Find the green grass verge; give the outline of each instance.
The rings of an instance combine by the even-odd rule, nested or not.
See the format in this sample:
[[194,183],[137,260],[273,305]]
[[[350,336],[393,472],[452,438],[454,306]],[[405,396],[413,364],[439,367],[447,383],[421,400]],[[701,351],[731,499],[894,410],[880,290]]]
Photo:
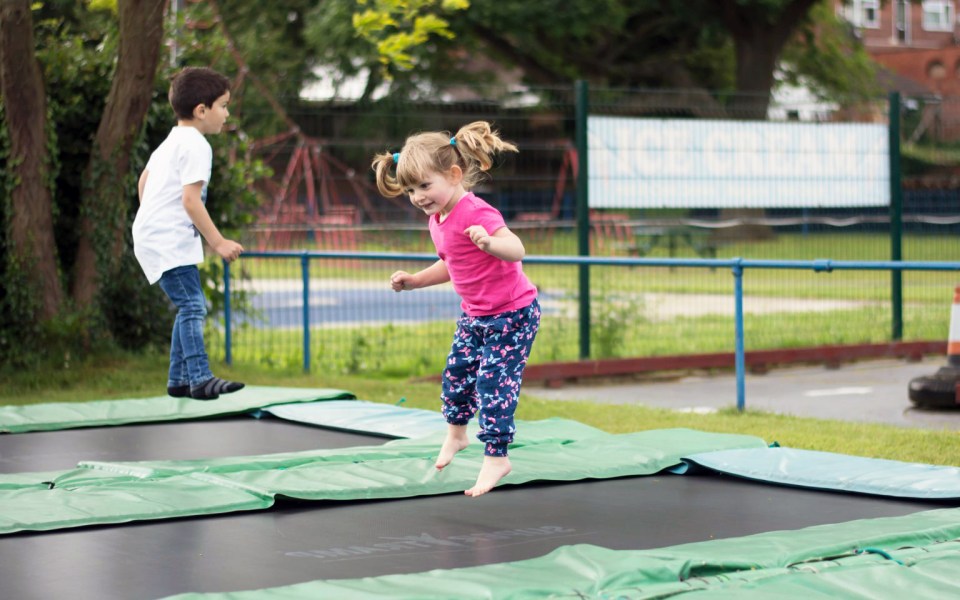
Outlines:
[[[639,406],[605,405],[588,402],[553,401],[537,398],[535,386],[524,389],[517,415],[518,419],[533,420],[557,417],[575,420],[614,433],[682,427],[715,432],[753,435],[789,447],[929,464],[960,465],[960,445],[956,444],[956,432],[899,428],[893,426],[791,417],[749,410],[739,414],[734,408],[705,416]],[[49,402],[76,402],[107,399],[124,399],[165,394],[167,361],[165,356],[158,354],[101,358],[44,372],[0,372],[0,404],[18,405]],[[433,383],[413,382],[404,377],[374,377],[316,373],[308,375],[291,368],[245,367],[241,369],[214,365],[218,375],[256,385],[294,387],[330,388],[347,390],[366,400],[432,410],[439,408],[439,386]]]

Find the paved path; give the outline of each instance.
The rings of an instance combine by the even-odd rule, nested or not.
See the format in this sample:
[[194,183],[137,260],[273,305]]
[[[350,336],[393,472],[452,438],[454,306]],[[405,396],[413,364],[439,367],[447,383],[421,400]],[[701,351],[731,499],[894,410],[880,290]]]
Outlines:
[[[907,385],[915,377],[934,374],[945,362],[945,357],[929,357],[920,362],[893,360],[868,361],[844,365],[838,369],[819,367],[794,367],[775,369],[763,375],[747,375],[745,381],[745,408],[797,416],[890,424],[914,428],[960,430],[960,410],[919,410],[909,401]],[[736,407],[736,380],[733,374],[711,376],[688,376],[671,382],[594,384],[589,382],[568,385],[559,389],[550,389],[534,385],[524,386],[527,393],[544,399],[581,400],[618,404],[634,404],[694,412],[710,412],[722,407]]]
[[[449,284],[398,294],[391,290],[386,280],[334,280],[312,279],[310,283],[310,323],[315,326],[348,326],[369,325],[378,326],[390,323],[441,320],[453,322],[460,316],[460,299]],[[248,322],[259,327],[302,328],[303,304],[303,281],[298,279],[269,279],[241,280],[232,283],[232,290],[248,292],[250,305],[256,310],[256,317],[241,315],[236,316],[238,322]],[[735,300],[733,294],[683,294],[643,293],[630,296],[643,317],[652,321],[666,321],[680,316],[733,315]],[[759,297],[748,296],[743,298],[745,314],[764,314],[780,312],[816,312],[864,307],[875,303],[857,301]],[[541,290],[540,302],[545,314],[559,315],[577,319],[578,305],[564,289]]]

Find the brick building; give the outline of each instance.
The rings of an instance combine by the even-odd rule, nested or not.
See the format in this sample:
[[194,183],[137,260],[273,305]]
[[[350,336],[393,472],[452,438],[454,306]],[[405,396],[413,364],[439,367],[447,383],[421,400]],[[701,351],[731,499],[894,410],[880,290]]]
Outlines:
[[960,24],[957,17],[955,0],[925,0],[921,2],[905,0],[836,0],[837,11],[850,23],[873,59],[893,75],[885,78],[887,84],[907,97],[927,96],[923,103],[926,108],[924,117],[929,131],[935,131],[940,139],[960,139]]

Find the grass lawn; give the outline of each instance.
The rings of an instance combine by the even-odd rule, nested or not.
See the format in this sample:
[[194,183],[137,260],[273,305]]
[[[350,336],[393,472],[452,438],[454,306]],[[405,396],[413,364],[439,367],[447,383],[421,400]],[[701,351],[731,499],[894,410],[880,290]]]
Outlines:
[[[710,415],[697,415],[636,406],[606,405],[585,402],[551,401],[537,398],[535,387],[523,393],[517,415],[518,419],[533,420],[557,417],[575,420],[614,433],[681,427],[713,432],[747,434],[789,447],[930,464],[960,465],[960,451],[955,432],[911,429],[890,426],[781,416],[747,409],[742,415],[733,409]],[[72,402],[157,396],[165,393],[167,360],[164,354],[125,356],[72,364],[53,372],[0,372],[0,404],[24,404],[54,402]],[[405,377],[383,377],[307,374],[291,369],[245,367],[241,369],[214,365],[217,375],[256,385],[288,387],[332,388],[350,391],[363,400],[395,404],[403,400],[404,406],[437,411],[439,390],[437,384],[413,382]]]

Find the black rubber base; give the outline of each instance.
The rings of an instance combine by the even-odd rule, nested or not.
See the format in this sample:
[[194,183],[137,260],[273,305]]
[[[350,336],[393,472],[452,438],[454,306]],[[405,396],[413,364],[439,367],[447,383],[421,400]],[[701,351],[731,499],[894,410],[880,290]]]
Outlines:
[[909,382],[909,400],[918,407],[927,408],[947,409],[949,408],[960,409],[957,399],[956,387],[960,379],[960,369],[950,366],[946,366],[939,369],[934,375],[918,377]]

